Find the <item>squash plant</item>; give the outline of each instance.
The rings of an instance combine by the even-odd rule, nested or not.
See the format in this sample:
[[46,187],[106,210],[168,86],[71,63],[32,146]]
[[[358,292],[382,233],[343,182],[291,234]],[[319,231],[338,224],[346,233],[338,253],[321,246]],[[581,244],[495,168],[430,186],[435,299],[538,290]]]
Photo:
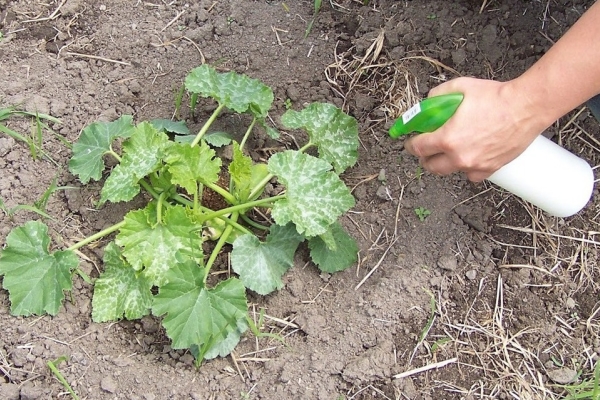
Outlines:
[[[294,254],[301,243],[307,240],[312,260],[321,270],[331,273],[348,268],[356,261],[358,248],[355,242],[337,220],[354,205],[354,197],[338,175],[356,162],[358,142],[357,121],[331,104],[313,103],[300,111],[288,110],[280,120],[287,129],[305,129],[308,140],[302,148],[273,154],[266,163],[257,163],[244,153],[244,145],[257,124],[266,127],[265,119],[273,101],[273,90],[259,81],[234,72],[220,73],[206,64],[192,70],[185,80],[185,87],[193,95],[215,99],[217,106],[197,135],[190,135],[184,123],[165,120],[144,121],[135,125],[131,116],[123,116],[114,122],[95,122],[85,128],[74,146],[68,169],[84,184],[101,179],[105,169],[104,157],[113,157],[117,162],[106,179],[100,193],[99,206],[107,202],[129,202],[144,189],[150,200],[145,207],[128,212],[122,221],[65,249],[51,249],[48,227],[41,221],[31,221],[10,231],[0,257],[0,269],[4,289],[8,290],[12,315],[58,314],[66,292],[71,290],[73,274],[79,270],[76,250],[111,234],[116,234],[104,249],[103,271],[93,284],[92,317],[95,322],[137,319],[149,314],[159,316],[174,349],[192,349],[198,361],[229,354],[252,323],[248,315],[246,288],[264,296],[283,287],[282,276],[293,264]],[[230,140],[227,134],[206,134],[223,109],[251,115],[252,120],[240,143],[234,141],[232,161],[226,167],[209,143],[223,144]],[[211,274],[220,253],[230,248],[231,267],[237,276],[219,281]],[[255,207],[268,210],[274,223],[271,227],[252,219]],[[208,190],[223,198],[226,207],[212,210],[205,198]],[[266,185],[275,180],[282,187],[278,194],[269,196],[263,194]],[[269,127],[266,131],[275,138],[279,132]],[[306,151],[316,147],[316,157]]]

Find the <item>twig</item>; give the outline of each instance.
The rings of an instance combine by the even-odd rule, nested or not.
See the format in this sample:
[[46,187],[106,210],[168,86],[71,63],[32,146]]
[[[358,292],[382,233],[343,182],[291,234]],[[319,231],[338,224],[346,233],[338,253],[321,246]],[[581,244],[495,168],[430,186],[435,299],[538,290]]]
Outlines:
[[[537,231],[533,229],[529,228],[519,227],[515,227],[501,224],[496,226],[512,230],[526,233],[537,234],[545,235],[553,237],[577,241],[584,243],[596,245],[600,245],[600,242],[594,240],[563,235]],[[591,231],[587,233],[590,235],[595,235],[600,234],[600,232]]]
[[127,62],[110,59],[103,57],[85,54],[72,52],[65,52],[64,54],[78,57],[85,58],[94,59],[103,61],[122,65],[131,66],[131,63]]
[[165,30],[178,20],[185,12],[185,10],[183,10],[174,17],[166,26],[161,29],[161,32],[165,31]]
[[62,6],[66,3],[67,0],[63,0],[54,11],[50,16],[42,18],[29,20],[22,21],[22,23],[26,23],[39,22],[51,20],[55,19],[58,15],[57,15]]
[[367,280],[378,268],[383,261],[389,251],[395,243],[399,238],[400,237],[396,237],[390,244],[378,262],[356,286],[354,290],[358,290]]
[[428,370],[441,368],[458,361],[457,357],[431,364],[401,373],[393,376],[394,379],[398,379],[406,377],[420,373]]

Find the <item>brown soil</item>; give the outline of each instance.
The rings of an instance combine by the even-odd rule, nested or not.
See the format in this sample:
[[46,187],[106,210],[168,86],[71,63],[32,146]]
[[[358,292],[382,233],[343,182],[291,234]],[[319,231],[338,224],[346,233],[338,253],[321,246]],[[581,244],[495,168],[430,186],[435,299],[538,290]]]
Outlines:
[[[284,336],[287,345],[247,335],[232,356],[208,361],[196,370],[189,352],[171,350],[167,337],[155,318],[99,325],[90,321],[92,287],[76,277],[73,293],[57,317],[11,317],[7,292],[0,289],[0,399],[53,399],[70,397],[45,364],[64,355],[69,359],[58,367],[81,399],[398,399],[559,398],[562,393],[547,376],[573,368],[589,374],[591,360],[599,358],[597,246],[588,232],[598,231],[598,190],[587,209],[566,221],[548,217],[495,188],[472,184],[460,175],[441,178],[420,173],[416,160],[404,152],[402,142],[390,140],[386,133],[391,118],[380,95],[366,81],[349,91],[347,82],[327,80],[324,70],[344,57],[362,57],[383,28],[385,35],[381,57],[387,61],[425,55],[462,74],[502,80],[517,76],[543,54],[593,1],[589,0],[530,2],[515,0],[480,2],[371,0],[369,7],[347,0],[334,10],[327,0],[307,39],[303,37],[314,6],[308,1],[266,1],[202,0],[190,3],[116,0],[104,3],[81,0],[43,2],[0,0],[0,106],[17,105],[63,119],[53,129],[73,143],[87,123],[132,114],[137,121],[173,116],[174,98],[188,72],[202,62],[243,73],[271,85],[276,95],[275,122],[291,100],[294,109],[310,101],[331,101],[359,119],[361,143],[358,165],[343,175],[358,203],[343,223],[361,246],[359,265],[329,277],[308,264],[306,251],[300,251],[281,291],[266,297],[251,295],[252,310],[267,309],[267,328]],[[35,202],[57,176],[59,184],[79,187],[55,194],[47,205],[55,244],[68,244],[119,221],[128,209],[117,203],[95,210],[100,184],[81,187],[65,168],[71,151],[52,135],[45,137],[44,147],[56,162],[33,158],[24,144],[0,135],[0,196],[8,207]],[[565,146],[597,166],[599,126],[585,111],[568,125],[569,117],[551,129]],[[454,74],[421,58],[402,61],[419,96]],[[0,238],[35,215],[20,211],[11,218],[0,213]],[[456,357],[458,361],[441,368],[394,380],[395,374]],[[94,278],[102,267],[94,249],[86,248],[82,268]],[[10,121],[11,129],[29,133],[29,120]],[[421,206],[432,212],[421,222],[413,210]],[[431,314],[431,295],[436,300],[434,321],[423,339]],[[378,268],[357,291],[356,286],[374,266]],[[546,233],[589,239],[593,242],[557,238]],[[535,228],[538,234],[517,231],[509,227]],[[194,129],[200,122],[188,120]]]

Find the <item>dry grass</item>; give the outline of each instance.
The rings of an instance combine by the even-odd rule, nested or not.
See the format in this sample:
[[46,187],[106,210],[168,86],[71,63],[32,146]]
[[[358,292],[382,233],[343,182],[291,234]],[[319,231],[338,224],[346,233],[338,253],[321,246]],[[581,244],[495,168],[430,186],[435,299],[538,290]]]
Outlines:
[[[495,203],[496,232],[504,232],[502,241],[493,236],[488,237],[506,256],[498,262],[499,273],[493,278],[488,276],[481,280],[478,293],[464,295],[464,303],[456,314],[457,305],[445,300],[438,300],[437,318],[428,340],[423,346],[431,350],[434,340],[449,338],[440,354],[431,351],[421,362],[435,368],[442,359],[456,360],[461,382],[451,381],[456,374],[437,373],[435,377],[443,377],[429,384],[462,398],[479,399],[564,399],[565,392],[548,378],[548,368],[569,367],[582,373],[580,380],[590,377],[599,354],[595,353],[600,342],[600,264],[598,258],[600,242],[600,201],[596,200],[577,216],[566,220],[551,217],[505,192],[488,185],[483,196],[475,195],[469,201],[483,202],[490,197]],[[459,75],[456,71],[431,58],[420,55],[392,61],[384,50],[385,31],[381,30],[364,54],[357,55],[354,47],[345,52],[335,54],[335,62],[326,69],[326,76],[333,89],[343,100],[343,107],[347,112],[358,95],[365,95],[378,100],[373,110],[365,110],[365,115],[356,115],[367,124],[365,129],[383,130],[386,125],[419,100],[416,78],[411,69],[415,63],[424,61],[436,69],[439,77],[447,73]],[[597,165],[600,159],[600,139],[581,122],[586,109],[581,109],[556,127],[558,142]],[[533,290],[552,310],[539,310],[540,321],[513,308],[519,292],[505,282],[504,274],[527,270],[531,279],[519,290]],[[588,298],[592,312],[579,316],[580,303],[573,308],[562,303],[568,300]],[[525,218],[507,221],[502,211],[509,203],[511,208],[522,208]],[[484,0],[480,12],[487,11],[494,0]],[[517,255],[527,262],[516,265],[509,262]],[[489,279],[495,279],[493,288]],[[399,392],[396,398],[405,398]]]

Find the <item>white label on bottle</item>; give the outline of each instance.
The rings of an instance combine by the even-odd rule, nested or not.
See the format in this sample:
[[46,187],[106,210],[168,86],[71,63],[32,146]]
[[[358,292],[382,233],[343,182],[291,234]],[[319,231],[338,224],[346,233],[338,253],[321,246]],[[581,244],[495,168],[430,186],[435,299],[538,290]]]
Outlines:
[[421,109],[420,103],[417,103],[408,110],[402,115],[402,120],[404,124],[406,124],[414,117],[418,114],[420,113]]

